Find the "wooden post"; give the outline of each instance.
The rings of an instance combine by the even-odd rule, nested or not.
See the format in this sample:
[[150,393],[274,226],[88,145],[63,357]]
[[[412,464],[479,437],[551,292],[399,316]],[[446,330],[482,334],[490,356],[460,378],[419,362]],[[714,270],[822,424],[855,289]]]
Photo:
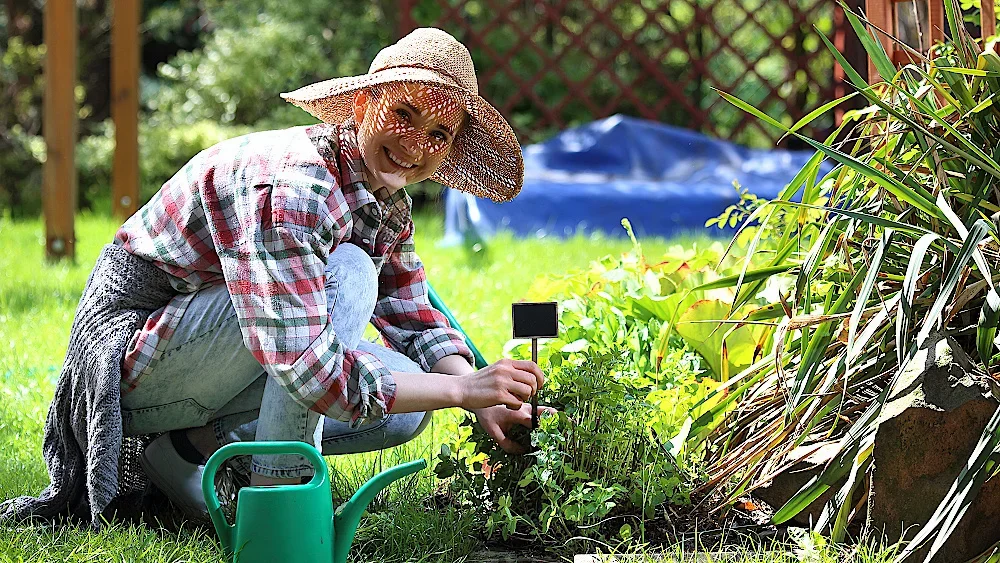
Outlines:
[[983,47],[985,47],[987,40],[996,34],[996,16],[994,3],[990,0],[983,0],[981,8],[981,34],[983,41]]
[[[925,55],[933,45],[945,41],[945,14],[943,2],[953,0],[926,0],[928,21],[919,22],[919,27],[923,36],[921,42]],[[896,12],[897,4],[908,3],[912,0],[867,0],[867,14],[869,22],[886,33],[898,38],[900,30],[896,28]],[[911,62],[911,58],[906,51],[898,47],[895,42],[882,34],[878,34],[881,41],[890,59],[898,66]],[[869,82],[873,81],[877,71],[869,58]],[[892,77],[881,77],[886,80]],[[920,49],[916,45],[913,49]],[[915,0],[919,2],[924,0]]]
[[[865,16],[870,23],[880,29],[889,34],[893,34],[894,3],[893,0],[867,0]],[[868,83],[878,82],[880,75],[871,57],[868,57]],[[891,54],[893,50],[890,39],[881,33],[875,32],[875,36],[880,40],[887,53]],[[881,77],[881,80],[891,80],[891,77]]]
[[[929,38],[931,39],[927,45],[928,50],[936,44],[941,43],[945,41],[945,19],[944,1],[950,2],[953,0],[928,0]],[[984,0],[984,4],[993,0]]]
[[126,219],[137,211],[139,196],[138,117],[139,108],[138,91],[139,63],[139,0],[114,0],[111,44],[112,48],[111,113],[115,126],[115,146],[112,175],[112,212],[118,219]]
[[414,1],[412,0],[403,0],[397,3],[397,8],[400,12],[400,16],[398,20],[397,37],[401,38],[414,30],[417,26],[412,13]]
[[[860,39],[850,25],[844,12],[844,7],[838,3],[834,7],[834,45],[844,56],[849,65],[867,80],[868,62],[866,53]],[[835,92],[836,97],[842,97],[855,90],[848,80],[844,69],[837,63],[834,68],[834,78],[837,85]],[[836,124],[840,126],[844,114],[847,110],[863,107],[864,99],[858,96],[835,107]],[[856,14],[862,14],[865,10],[865,0],[845,0],[844,5]]]
[[46,159],[43,169],[43,209],[46,228],[46,256],[51,259],[75,258],[75,240],[74,215],[77,205],[77,180],[74,155],[77,130],[77,110],[74,97],[77,69],[77,35],[75,0],[47,0],[44,11],[44,42],[46,46],[45,71],[44,122],[43,133],[47,148]]

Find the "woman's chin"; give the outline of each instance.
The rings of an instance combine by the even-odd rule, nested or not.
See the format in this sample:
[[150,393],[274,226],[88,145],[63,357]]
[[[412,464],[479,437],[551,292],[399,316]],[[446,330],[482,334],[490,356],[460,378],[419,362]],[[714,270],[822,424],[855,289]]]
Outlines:
[[400,173],[380,172],[379,177],[381,184],[391,191],[395,191],[404,187],[409,183],[406,177]]

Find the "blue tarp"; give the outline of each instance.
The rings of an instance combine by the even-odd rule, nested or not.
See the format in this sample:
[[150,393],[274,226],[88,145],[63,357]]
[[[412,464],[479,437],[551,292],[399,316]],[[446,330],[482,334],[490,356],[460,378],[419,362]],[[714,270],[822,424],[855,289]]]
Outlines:
[[461,240],[465,231],[475,226],[481,235],[501,227],[522,236],[567,235],[597,231],[624,237],[620,219],[628,218],[637,234],[665,236],[696,232],[721,234],[717,229],[705,230],[705,221],[715,217],[739,199],[733,181],[760,197],[773,199],[814,153],[809,151],[765,150],[750,149],[688,130],[649,121],[618,115],[562,132],[546,142],[523,147],[526,174],[522,192],[511,202],[500,204],[446,189],[446,242]]

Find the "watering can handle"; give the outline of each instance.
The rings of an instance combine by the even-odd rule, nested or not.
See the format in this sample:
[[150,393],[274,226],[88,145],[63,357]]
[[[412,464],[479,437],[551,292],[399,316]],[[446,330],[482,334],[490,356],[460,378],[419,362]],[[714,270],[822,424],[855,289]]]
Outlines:
[[214,481],[215,475],[225,460],[236,455],[257,454],[298,454],[307,458],[312,464],[314,468],[313,478],[309,482],[302,485],[287,485],[291,486],[308,486],[321,485],[328,480],[328,471],[325,461],[316,448],[306,443],[297,441],[275,441],[273,442],[240,442],[228,444],[216,451],[207,462],[202,479],[202,488],[209,514],[225,546],[229,538],[222,538],[222,529],[228,530],[230,536],[234,527],[229,525],[222,512],[220,503],[215,490]]

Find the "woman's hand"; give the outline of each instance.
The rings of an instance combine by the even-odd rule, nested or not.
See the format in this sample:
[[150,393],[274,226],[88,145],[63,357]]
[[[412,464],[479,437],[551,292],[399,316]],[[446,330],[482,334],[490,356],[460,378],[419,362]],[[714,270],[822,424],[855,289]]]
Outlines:
[[[531,404],[523,404],[518,410],[511,410],[503,406],[496,406],[473,410],[478,422],[492,439],[505,451],[512,454],[523,454],[526,450],[522,445],[513,440],[509,436],[511,428],[516,424],[531,428]],[[546,413],[553,413],[557,411],[551,407],[539,406],[538,410],[539,414]]]
[[521,409],[522,405],[545,383],[544,375],[536,363],[526,360],[518,360],[502,359],[482,369],[461,378],[461,407],[471,411],[502,405],[514,410]]

